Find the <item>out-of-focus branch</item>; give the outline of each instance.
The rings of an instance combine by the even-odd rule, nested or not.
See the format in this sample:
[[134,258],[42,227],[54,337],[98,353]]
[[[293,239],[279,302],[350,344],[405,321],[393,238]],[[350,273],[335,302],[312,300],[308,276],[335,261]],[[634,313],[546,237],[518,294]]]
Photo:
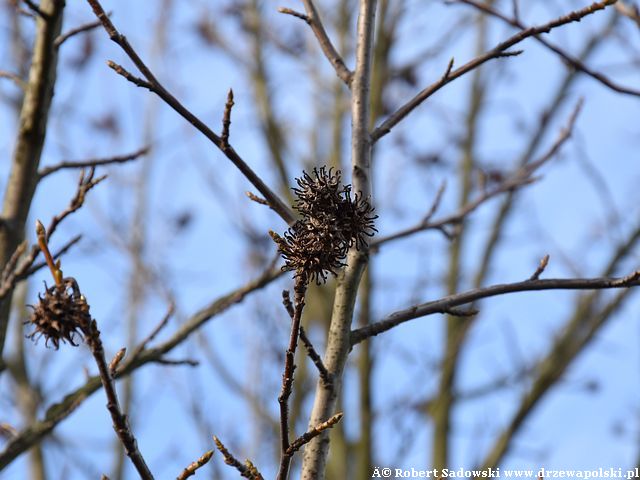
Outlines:
[[87,0],[97,17],[102,23],[111,40],[115,42],[127,55],[143,75],[146,80],[133,76],[122,67],[111,62],[115,71],[137,85],[148,89],[157,95],[168,105],[184,118],[214,144],[229,159],[266,199],[271,207],[287,224],[292,225],[295,221],[295,216],[291,210],[263,181],[237,153],[231,146],[224,146],[221,137],[216,134],[202,121],[177,100],[157,79],[128,41],[124,35],[120,34],[106,14],[103,8],[98,0]]
[[635,22],[640,29],[640,10],[637,5],[631,4],[626,3],[628,2],[621,1],[616,2],[616,8],[619,13],[629,18]]
[[41,9],[41,7],[32,0],[21,0],[28,8],[38,16],[46,21],[47,20],[49,20],[51,14],[46,10]]
[[[569,93],[573,85],[579,76],[577,70],[568,70],[554,93],[547,102],[547,107],[542,109],[539,115],[535,126],[518,160],[518,165],[524,165],[531,161],[541,144],[555,117],[558,116],[564,106],[570,98]],[[498,249],[505,225],[516,203],[518,190],[508,191],[500,205],[491,224],[488,237],[480,255],[480,264],[474,276],[473,286],[478,287],[483,284],[490,269],[493,260]],[[581,61],[586,61],[596,51],[598,46],[610,35],[616,23],[617,15],[612,15],[604,27],[591,36],[578,56]]]
[[[535,34],[533,38],[550,50],[557,54],[565,62],[572,67],[593,78],[612,90],[617,92],[634,96],[640,96],[640,90],[624,87],[617,84],[601,73],[590,68],[578,59],[552,43]],[[515,27],[525,30],[529,28],[516,18],[510,18],[489,5],[473,0],[453,0],[459,3],[470,5],[479,10],[485,13],[493,16]],[[588,8],[603,4],[610,5],[616,3],[618,0],[611,0],[608,2],[600,2]],[[640,21],[639,17],[636,21]]]
[[[29,74],[20,114],[19,127],[15,144],[10,173],[4,196],[1,217],[4,221],[4,228],[0,228],[0,265],[5,265],[23,239],[25,223],[28,215],[38,179],[37,172],[45,137],[49,111],[53,95],[58,58],[54,40],[60,34],[65,4],[64,0],[42,0],[37,9],[46,15],[46,19],[39,15],[36,21],[37,29]],[[11,303],[10,295],[6,295],[0,302],[0,371],[3,370],[2,357]]]
[[505,284],[499,284],[487,287],[479,288],[447,296],[437,300],[413,306],[390,314],[385,319],[365,327],[354,330],[351,335],[351,343],[354,345],[366,339],[389,330],[394,327],[410,320],[438,313],[448,313],[452,308],[474,302],[481,299],[510,293],[545,290],[583,290],[616,289],[640,286],[640,269],[627,276],[618,278],[610,277],[530,280]]
[[462,66],[454,70],[451,62],[441,78],[420,92],[416,96],[393,113],[379,126],[371,133],[372,142],[375,142],[385,135],[424,101],[450,82],[472,71],[488,61],[493,59],[516,55],[522,52],[507,52],[508,49],[530,37],[534,37],[542,33],[547,33],[554,29],[569,23],[578,22],[583,18],[616,2],[618,0],[607,0],[600,2],[596,2],[589,6],[560,17],[545,24],[524,29],[499,44],[491,50],[473,59]]
[[[55,39],[54,45],[58,48],[66,41],[75,36],[79,34],[87,32],[92,30],[101,26],[102,24],[99,20],[95,20],[97,21],[87,23],[74,28],[62,34]],[[106,14],[110,16],[110,13]]]
[[512,192],[537,180],[532,176],[535,171],[554,157],[563,145],[571,136],[575,122],[583,104],[580,99],[570,116],[566,126],[562,128],[556,140],[547,151],[537,160],[521,166],[517,171],[495,186],[483,191],[478,197],[461,207],[455,212],[437,220],[430,220],[439,203],[443,192],[441,187],[429,211],[422,221],[414,226],[387,236],[379,238],[370,243],[373,250],[383,244],[412,235],[421,231],[433,229],[439,230],[449,236],[445,226],[458,224],[479,207],[491,199],[505,192]]
[[338,53],[327,34],[314,3],[312,0],[302,0],[306,11],[306,15],[292,10],[288,8],[278,8],[281,13],[292,15],[305,21],[311,28],[324,54],[334,68],[338,77],[350,88],[353,77],[353,73],[348,69],[339,53]]
[[26,82],[18,75],[17,74],[6,71],[0,71],[0,78],[5,78],[10,80],[22,90],[26,90],[27,86],[27,82]]
[[[573,312],[561,332],[556,338],[547,355],[539,361],[534,371],[536,375],[529,384],[530,386],[523,396],[513,415],[490,449],[483,463],[484,468],[498,465],[512,444],[513,439],[526,419],[544,396],[558,381],[572,362],[623,304],[634,290],[626,289],[620,292],[603,306],[599,306],[602,296],[600,291],[595,291],[577,299]],[[640,240],[640,226],[636,226],[627,239],[615,249],[608,264],[603,271],[603,276],[610,276],[618,267],[620,263],[631,255]],[[640,272],[636,273],[619,280],[619,282],[640,278]]]
[[[81,208],[84,203],[86,195],[89,191],[106,177],[104,176],[94,179],[94,171],[92,168],[88,174],[82,171],[79,178],[77,191],[67,208],[59,214],[53,217],[46,231],[46,239],[48,240],[54,232],[59,224],[67,217]],[[15,264],[20,256],[15,253],[23,247],[17,247],[15,252],[7,263],[7,267],[13,263],[14,268],[5,268],[0,279],[0,300],[5,299],[11,292],[16,282],[24,278],[29,273],[33,271],[32,265],[40,251],[39,247],[35,245],[19,267],[15,268]],[[68,244],[58,255],[72,245]]]
[[137,159],[150,151],[150,147],[147,146],[128,154],[109,157],[96,159],[89,159],[81,161],[63,161],[57,164],[47,167],[41,169],[38,174],[41,179],[51,174],[59,171],[63,169],[72,169],[102,166],[112,164],[125,163]]
[[[148,363],[154,363],[187,339],[194,332],[200,328],[208,321],[244,299],[248,295],[262,288],[280,276],[282,272],[278,269],[270,269],[248,284],[221,297],[196,313],[190,318],[168,339],[156,347],[150,347],[124,361],[116,371],[116,377],[119,378],[129,374]],[[4,450],[0,451],[0,471],[18,456],[40,441],[47,435],[62,421],[66,418],[87,398],[100,388],[101,383],[98,376],[92,376],[85,384],[66,395],[61,401],[48,408],[44,415],[43,419],[32,425],[28,426],[6,444]]]

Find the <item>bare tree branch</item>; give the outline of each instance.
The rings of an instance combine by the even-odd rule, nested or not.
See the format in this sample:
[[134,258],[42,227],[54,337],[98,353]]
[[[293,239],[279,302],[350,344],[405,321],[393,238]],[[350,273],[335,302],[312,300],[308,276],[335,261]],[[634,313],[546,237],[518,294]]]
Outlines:
[[[242,173],[268,201],[271,208],[289,225],[293,225],[295,218],[291,210],[262,180],[251,168],[235,151],[231,146],[224,147],[222,139],[216,134],[203,122],[184,106],[170,93],[165,89],[129,43],[125,36],[120,34],[106,14],[103,8],[98,0],[87,0],[97,17],[102,23],[111,40],[115,42],[127,55],[143,75],[147,81],[131,76],[126,78],[137,85],[148,89],[157,95],[168,105],[184,118],[221,150],[225,155]],[[123,72],[129,73],[121,67]],[[112,62],[111,66],[117,66]]]
[[[65,3],[63,0],[42,0],[37,9],[46,15],[46,19],[39,17],[37,21],[35,41],[30,65],[29,78],[22,103],[18,129],[10,171],[10,181],[6,188],[1,216],[6,228],[0,228],[0,265],[5,265],[23,239],[25,224],[37,184],[37,172],[45,139],[46,127],[53,94],[58,60],[57,51],[53,44],[54,39],[60,34]],[[0,371],[3,370],[3,353],[11,303],[10,295],[0,301]]]
[[535,171],[553,158],[563,145],[571,136],[578,115],[582,107],[583,101],[579,100],[570,116],[566,126],[562,128],[556,140],[547,151],[540,158],[521,167],[496,186],[484,191],[475,199],[464,205],[455,212],[440,219],[429,221],[441,200],[443,186],[439,191],[430,210],[420,223],[412,227],[387,236],[379,238],[371,242],[371,248],[374,249],[388,242],[406,237],[424,230],[434,229],[442,231],[447,225],[458,224],[479,207],[489,200],[505,192],[512,192],[521,187],[530,184],[536,180],[532,176]]
[[190,477],[196,474],[197,470],[205,465],[210,461],[213,456],[213,451],[208,451],[199,458],[199,459],[195,461],[185,468],[181,474],[177,478],[177,480],[185,480]]
[[10,80],[13,81],[16,86],[22,90],[26,90],[27,86],[27,82],[21,78],[20,77],[19,75],[10,72],[4,71],[0,71],[0,78],[5,78]]
[[[640,96],[640,90],[630,88],[618,85],[603,74],[588,67],[578,59],[552,43],[535,34],[533,38],[563,59],[568,65],[576,69],[593,78],[612,90],[621,93],[634,96]],[[529,28],[516,18],[510,18],[485,3],[481,3],[476,0],[453,0],[459,3],[470,5],[479,10],[500,19],[509,24],[520,29],[525,30]],[[600,9],[595,5],[609,5],[614,4],[619,0],[611,0],[608,2],[600,2],[586,8]],[[618,7],[621,4],[615,6],[620,10]],[[572,14],[567,15],[569,18]]]
[[124,163],[134,160],[149,153],[150,147],[147,146],[137,150],[129,154],[115,156],[97,159],[91,159],[79,161],[63,161],[57,164],[42,169],[37,173],[41,179],[51,174],[59,171],[63,169],[72,169],[81,168],[102,166],[111,164]]
[[[84,171],[81,172],[76,193],[70,203],[64,211],[53,217],[46,231],[46,237],[47,241],[53,234],[61,222],[67,217],[81,208],[84,203],[86,195],[92,188],[106,178],[105,176],[94,179],[94,171],[92,168],[86,176]],[[5,269],[0,280],[0,300],[6,298],[11,292],[18,281],[23,279],[37,269],[32,266],[40,250],[38,246],[34,244],[28,256],[24,259],[19,267],[15,268],[15,266],[10,270]],[[58,254],[58,256],[64,252],[79,240],[79,236],[69,242]]]
[[239,472],[241,476],[250,480],[263,480],[262,476],[252,462],[247,459],[244,464],[243,464],[233,456],[219,439],[214,436],[214,440],[217,448],[223,456],[226,464],[234,467]]
[[412,99],[392,114],[372,132],[371,138],[374,143],[386,134],[424,101],[443,87],[452,81],[477,68],[489,60],[504,57],[506,50],[530,37],[534,37],[542,33],[547,33],[554,29],[569,23],[578,22],[583,18],[616,2],[618,0],[605,0],[601,2],[596,2],[589,6],[558,18],[542,25],[524,29],[499,44],[491,50],[473,59],[455,70],[451,71],[451,64],[446,70],[445,74],[437,81],[420,92]]
[[305,303],[305,296],[307,289],[307,279],[300,276],[296,276],[294,290],[294,303],[293,307],[285,301],[285,306],[291,318],[291,330],[288,348],[285,354],[285,365],[282,380],[281,392],[278,398],[278,402],[280,407],[280,427],[281,449],[281,456],[279,469],[277,477],[278,480],[287,480],[289,475],[289,470],[291,459],[291,454],[289,454],[290,442],[289,433],[289,412],[288,401],[292,391],[295,367],[295,354],[299,336],[302,313]]
[[279,12],[291,15],[301,19],[307,23],[311,28],[324,54],[334,68],[338,76],[347,86],[351,87],[353,77],[353,73],[346,66],[342,58],[333,45],[325,30],[313,0],[302,0],[306,11],[306,15],[294,11],[288,8],[278,8]]
[[352,331],[351,342],[353,346],[366,339],[389,330],[394,327],[410,320],[438,313],[447,313],[451,308],[471,303],[481,299],[510,293],[530,291],[549,290],[590,290],[628,288],[640,285],[640,270],[625,277],[617,278],[584,278],[529,280],[474,289],[465,292],[447,296],[437,300],[413,306],[390,314],[385,319],[364,327]]
[[[129,374],[148,363],[155,363],[181,343],[208,321],[244,299],[248,295],[262,288],[269,283],[279,277],[283,273],[278,269],[270,269],[248,284],[221,297],[193,315],[168,339],[159,345],[143,350],[139,355],[129,357],[117,370],[115,377],[119,378]],[[0,470],[9,464],[19,455],[51,433],[56,426],[67,417],[87,398],[100,388],[100,377],[93,376],[88,379],[86,383],[68,394],[59,402],[49,407],[40,421],[23,429],[19,434],[6,444],[4,450],[0,451]]]
[[145,460],[138,448],[136,439],[129,425],[128,419],[121,409],[115,385],[114,378],[111,373],[110,368],[106,361],[104,350],[99,331],[95,320],[92,320],[86,336],[85,341],[90,349],[98,367],[100,379],[107,398],[107,407],[112,419],[114,429],[122,444],[127,454],[130,458],[142,480],[153,480],[153,476],[147,465]]
[[[101,21],[97,20],[96,21],[87,23],[74,28],[62,34],[55,39],[54,44],[57,49],[66,41],[75,36],[79,34],[87,32],[99,27],[102,25]],[[110,11],[106,16],[111,16]]]

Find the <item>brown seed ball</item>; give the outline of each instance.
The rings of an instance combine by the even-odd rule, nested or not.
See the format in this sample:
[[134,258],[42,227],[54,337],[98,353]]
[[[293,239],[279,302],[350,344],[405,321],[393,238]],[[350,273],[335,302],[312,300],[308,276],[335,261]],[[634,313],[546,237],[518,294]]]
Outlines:
[[39,301],[37,305],[31,306],[33,310],[30,320],[25,323],[32,325],[34,329],[27,337],[35,341],[41,337],[45,337],[45,345],[52,343],[54,348],[58,349],[61,342],[77,346],[76,337],[83,339],[83,332],[92,320],[89,313],[89,307],[82,297],[69,288],[54,286],[47,288],[43,296],[39,295]]

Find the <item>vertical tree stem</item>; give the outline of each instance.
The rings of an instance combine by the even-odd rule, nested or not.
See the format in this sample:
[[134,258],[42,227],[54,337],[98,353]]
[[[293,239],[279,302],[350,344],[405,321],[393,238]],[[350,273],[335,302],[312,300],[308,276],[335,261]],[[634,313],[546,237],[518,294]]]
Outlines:
[[[53,95],[58,57],[54,43],[61,30],[65,0],[41,0],[39,7],[46,17],[36,16],[37,28],[36,36],[27,85],[20,114],[19,127],[11,166],[11,170],[4,196],[2,214],[3,225],[0,229],[0,265],[5,265],[23,238],[25,224],[38,180],[37,172],[45,138],[48,115]],[[11,295],[7,295],[0,303],[0,372],[3,368],[2,355],[4,347],[11,304]]]
[[[339,277],[335,297],[324,362],[334,381],[331,386],[318,381],[314,403],[309,424],[311,428],[329,419],[334,413],[342,381],[343,371],[350,348],[349,337],[358,287],[367,261],[367,252],[351,249],[347,259],[347,266]],[[351,102],[352,130],[351,150],[352,158],[352,180],[353,190],[371,202],[371,184],[370,175],[371,143],[369,131],[370,103],[370,87],[376,0],[360,0],[357,30],[356,63],[353,77]],[[328,432],[325,431],[305,446],[301,477],[308,480],[322,478],[325,469],[329,446]]]

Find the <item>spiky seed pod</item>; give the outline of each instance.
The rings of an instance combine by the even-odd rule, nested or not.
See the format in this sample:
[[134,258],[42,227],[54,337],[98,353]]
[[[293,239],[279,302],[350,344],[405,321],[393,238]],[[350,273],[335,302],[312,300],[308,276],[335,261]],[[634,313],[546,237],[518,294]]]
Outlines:
[[303,176],[295,180],[300,188],[292,188],[297,198],[293,206],[301,215],[301,219],[285,232],[283,238],[271,231],[270,233],[285,261],[283,269],[296,271],[296,277],[302,278],[306,283],[313,281],[319,284],[326,282],[328,273],[336,275],[338,269],[344,266],[348,249],[354,245],[359,250],[367,245],[366,237],[372,237],[375,231],[373,209],[366,200],[357,195],[351,198],[351,186],[341,186],[341,173],[325,167],[313,169],[313,176],[303,172]]
[[372,237],[378,230],[375,227],[374,221],[379,217],[373,213],[375,209],[365,200],[360,195],[355,194],[353,200],[351,198],[350,189],[346,191],[346,199],[344,203],[340,217],[341,227],[345,237],[349,239],[349,247],[354,246],[359,250],[368,246],[368,238]]
[[291,228],[285,232],[283,238],[274,232],[270,233],[285,261],[283,269],[296,271],[295,277],[299,277],[306,283],[314,281],[318,284],[326,282],[328,272],[335,275],[338,269],[345,265],[342,261],[346,255],[344,242],[336,240],[334,234],[327,229],[323,229],[321,225],[315,226],[310,223],[299,221]]
[[336,212],[343,200],[343,192],[344,188],[341,185],[341,172],[330,169],[327,171],[326,167],[322,167],[313,169],[313,177],[304,171],[302,177],[295,179],[299,187],[292,189],[296,197],[294,208],[304,217],[323,217]]
[[56,351],[60,344],[67,342],[77,347],[76,339],[78,336],[82,340],[87,329],[91,323],[91,318],[88,305],[79,291],[76,282],[66,278],[62,286],[55,285],[51,287],[45,286],[44,296],[38,295],[39,301],[36,306],[31,306],[33,312],[29,321],[25,322],[32,325],[34,330],[26,337],[36,341],[41,337],[45,337],[45,345],[52,343]]

